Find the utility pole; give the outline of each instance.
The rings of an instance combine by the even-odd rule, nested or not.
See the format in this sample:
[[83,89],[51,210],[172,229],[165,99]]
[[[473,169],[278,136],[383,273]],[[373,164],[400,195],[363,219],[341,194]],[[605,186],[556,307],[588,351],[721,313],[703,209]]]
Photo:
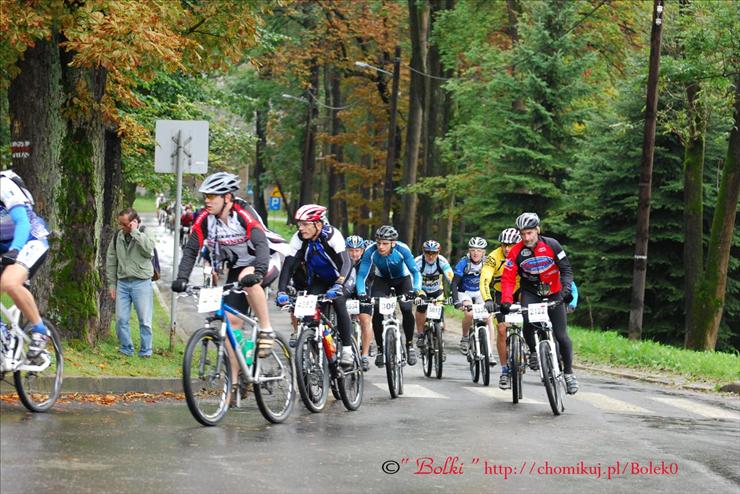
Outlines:
[[643,321],[644,305],[644,296],[646,280],[647,258],[652,175],[655,140],[658,94],[658,85],[661,39],[664,7],[663,0],[654,0],[649,61],[649,73],[647,85],[646,113],[645,120],[643,146],[639,184],[639,191],[632,292],[628,332],[629,339],[637,340],[641,338]]
[[390,218],[391,201],[393,193],[393,173],[396,159],[395,152],[397,103],[400,74],[400,58],[401,50],[400,46],[396,46],[392,77],[392,88],[390,98],[390,121],[389,125],[386,170],[384,186],[383,216],[382,218],[383,224],[389,224]]

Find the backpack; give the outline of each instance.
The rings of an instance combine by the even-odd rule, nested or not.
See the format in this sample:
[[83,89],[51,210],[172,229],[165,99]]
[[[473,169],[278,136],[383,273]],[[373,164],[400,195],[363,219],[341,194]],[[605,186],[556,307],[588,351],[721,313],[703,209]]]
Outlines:
[[[158,252],[155,246],[153,249],[153,254],[151,259],[153,271],[152,281],[158,281],[161,277],[161,269],[158,256]],[[121,230],[116,230],[113,240],[114,244],[114,249],[116,249],[118,236]],[[144,225],[139,229],[143,232],[145,229]]]

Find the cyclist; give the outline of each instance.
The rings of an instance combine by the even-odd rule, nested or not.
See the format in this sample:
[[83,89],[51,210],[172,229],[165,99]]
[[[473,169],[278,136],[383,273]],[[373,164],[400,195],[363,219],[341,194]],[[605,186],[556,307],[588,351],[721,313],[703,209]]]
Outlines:
[[[423,254],[417,257],[415,261],[422,278],[422,290],[425,292],[427,300],[431,300],[436,299],[444,294],[443,280],[449,286],[454,276],[453,270],[445,257],[440,254],[440,243],[434,240],[427,240],[422,246]],[[424,337],[423,333],[426,320],[426,316],[427,304],[419,304],[416,310],[416,323],[417,345],[421,352],[424,348]],[[444,351],[442,357],[443,361],[447,360]]]
[[[507,255],[515,244],[521,241],[521,236],[516,228],[507,228],[502,231],[497,239],[501,245],[489,253],[481,272],[480,281],[480,290],[489,314],[495,311],[495,306],[501,304],[501,278]],[[499,384],[500,389],[510,389],[510,377],[507,359],[505,315],[496,314],[497,323],[496,344],[500,361],[502,363]],[[517,276],[514,292],[514,299],[518,301],[519,281]],[[493,283],[493,294],[490,289]]]
[[48,344],[48,333],[32,294],[24,285],[35,273],[47,257],[49,233],[45,221],[33,211],[34,200],[20,177],[11,170],[0,171],[0,263],[3,268],[0,272],[0,292],[7,292],[13,301],[31,325],[31,341],[26,357],[33,358],[38,357]]
[[184,245],[189,234],[193,223],[195,218],[191,205],[187,204],[185,207],[180,219],[180,229],[181,241]]
[[[226,283],[239,282],[247,294],[231,293],[225,297],[225,303],[244,313],[251,307],[259,321],[258,344],[258,355],[263,358],[271,354],[274,338],[274,333],[270,323],[265,292],[261,283],[266,279],[275,278],[278,270],[270,268],[271,255],[267,235],[260,219],[246,202],[234,195],[240,186],[240,179],[231,173],[218,172],[207,177],[199,189],[205,200],[205,208],[195,220],[190,237],[184,248],[176,279],[172,283],[172,290],[179,293],[185,290],[199,250],[207,244],[209,258],[216,267],[226,264],[230,267]],[[230,321],[235,326],[241,327],[241,321],[229,314]]]
[[[516,225],[522,237],[522,241],[516,244],[509,253],[502,277],[501,313],[507,314],[512,303],[517,273],[520,277],[521,289],[521,301],[523,306],[548,300],[564,302],[549,308],[548,312],[553,328],[553,332],[562,357],[566,384],[568,394],[575,394],[579,387],[572,369],[572,344],[567,332],[567,319],[565,306],[572,301],[571,284],[573,280],[573,272],[565,252],[557,240],[540,235],[540,219],[536,213],[526,212],[517,218]],[[530,350],[530,367],[534,370],[539,369],[534,346],[534,329],[528,322],[524,328],[524,335]]]
[[327,215],[327,208],[316,204],[307,204],[297,210],[294,217],[297,222],[298,230],[291,239],[289,254],[286,258],[279,281],[276,302],[277,306],[284,306],[290,301],[286,290],[296,265],[301,261],[305,262],[308,274],[307,281],[309,294],[326,294],[327,298],[332,299],[337,317],[337,324],[343,346],[339,359],[342,366],[351,366],[354,360],[351,335],[351,322],[346,306],[347,293],[345,289],[345,284],[352,273],[352,263],[346,250],[345,241],[340,231],[328,224]]
[[[358,318],[362,333],[361,364],[364,372],[369,371],[369,356],[371,343],[373,338],[372,321],[372,304],[368,303],[360,303],[360,311]],[[359,269],[359,265],[365,250],[365,241],[359,235],[351,235],[346,238],[346,248],[352,262],[356,274]],[[366,283],[366,287],[370,286],[372,281],[373,273],[369,273]],[[356,297],[356,282],[352,287],[351,296]]]
[[[357,276],[357,293],[360,300],[367,303],[369,299],[367,292],[367,278],[373,267],[375,276],[372,286],[371,294],[373,298],[387,296],[392,288],[399,294],[405,294],[410,298],[423,299],[424,293],[421,289],[421,277],[410,249],[406,244],[398,241],[398,231],[391,225],[382,225],[376,232],[375,236],[376,242],[365,251],[362,258]],[[414,323],[411,300],[407,300],[400,303],[402,315],[402,323],[406,339],[407,352],[409,365],[415,365],[417,358],[413,345]],[[378,351],[375,363],[379,368],[384,366],[382,331],[382,316],[376,306],[373,318],[373,325]]]
[[[484,304],[480,289],[480,276],[482,268],[486,260],[485,255],[485,250],[488,244],[484,238],[478,237],[472,237],[468,244],[468,254],[459,261],[454,269],[454,277],[452,281],[452,295],[455,308],[459,309],[466,307],[462,324],[462,337],[460,343],[460,352],[467,356],[469,339],[469,332],[473,322],[473,314],[469,309],[474,304]],[[490,316],[487,321],[489,328],[489,333],[492,332],[492,324]],[[496,365],[492,357],[490,361],[491,365]]]

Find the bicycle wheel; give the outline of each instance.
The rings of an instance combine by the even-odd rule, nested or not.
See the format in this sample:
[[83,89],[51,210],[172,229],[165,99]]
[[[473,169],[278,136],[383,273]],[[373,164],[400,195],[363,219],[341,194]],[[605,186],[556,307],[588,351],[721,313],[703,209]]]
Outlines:
[[481,327],[479,330],[480,354],[479,366],[482,379],[482,384],[487,387],[490,383],[490,368],[489,343],[487,338],[485,329]]
[[364,376],[361,367],[360,352],[357,344],[353,337],[352,345],[354,356],[352,368],[346,369],[341,369],[339,373],[339,391],[341,399],[346,409],[350,411],[354,411],[358,409],[362,402],[364,387]]
[[433,355],[435,363],[436,378],[441,380],[443,371],[444,351],[443,331],[440,323],[438,321],[434,326],[434,335],[432,339],[434,346]]
[[[20,399],[24,406],[32,412],[44,412],[49,410],[54,404],[60,395],[63,377],[63,354],[60,342],[60,337],[55,327],[48,320],[42,319],[48,331],[49,341],[46,348],[39,356],[23,365],[20,370],[14,372],[14,383]],[[24,330],[26,334],[30,334],[32,325],[28,324]]]
[[[479,381],[480,375],[480,371],[477,347],[472,334],[468,335],[470,337],[468,353],[468,358],[470,369],[471,377],[473,382],[476,383]],[[477,327],[472,329],[477,332]]]
[[553,412],[556,416],[561,414],[564,409],[562,401],[562,397],[559,391],[552,363],[552,353],[549,345],[547,341],[541,341],[539,348],[540,364],[543,374],[543,383],[545,387],[549,403]]
[[263,416],[271,423],[280,423],[287,419],[292,410],[295,397],[293,362],[288,344],[282,335],[276,334],[272,351],[267,358],[257,358],[258,372],[253,387],[257,404]]
[[188,408],[196,420],[205,426],[214,426],[225,416],[228,410],[232,380],[231,369],[226,348],[219,362],[219,349],[222,344],[217,330],[210,328],[201,328],[194,333],[188,341],[183,358],[183,388]]
[[521,397],[521,377],[519,365],[521,360],[520,355],[521,350],[518,339],[514,337],[509,337],[507,340],[507,350],[508,348],[507,360],[511,385],[512,395],[512,400],[515,405],[518,402]]
[[305,328],[300,334],[295,351],[296,370],[298,381],[298,389],[303,403],[310,411],[317,413],[322,411],[326,403],[328,395],[330,378],[327,360],[320,342],[316,342],[316,328]]
[[385,360],[385,365],[388,385],[391,398],[395,398],[400,394],[399,389],[399,368],[397,354],[396,333],[392,330],[387,332],[386,339],[383,343]]
[[430,377],[432,372],[433,366],[434,351],[433,334],[428,325],[425,325],[423,334],[424,348],[420,353],[421,353],[422,366],[423,372],[426,377]]

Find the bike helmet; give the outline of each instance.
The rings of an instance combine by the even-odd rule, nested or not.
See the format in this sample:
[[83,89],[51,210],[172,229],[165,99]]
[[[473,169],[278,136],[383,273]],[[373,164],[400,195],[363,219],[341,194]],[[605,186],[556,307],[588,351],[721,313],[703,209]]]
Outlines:
[[515,244],[521,241],[521,236],[518,230],[514,228],[507,228],[502,231],[498,238],[498,241],[503,244],[512,245],[510,244]]
[[309,204],[301,207],[297,210],[294,217],[296,221],[320,222],[327,223],[327,208],[323,206],[315,204]]
[[375,241],[371,240],[372,239],[368,239],[364,241],[364,246],[366,250],[368,248],[375,244]]
[[351,235],[346,238],[345,243],[347,248],[365,248],[365,242],[363,238],[357,235]]
[[223,195],[227,193],[232,193],[240,189],[240,180],[236,175],[226,172],[217,172],[207,177],[201,185],[198,191],[204,194],[216,194]]
[[376,240],[385,240],[394,241],[398,239],[398,232],[393,226],[387,225],[383,225],[376,230],[375,236]]
[[536,213],[529,212],[525,212],[517,218],[515,223],[517,228],[520,230],[537,228],[540,224],[540,219]]
[[484,238],[478,237],[472,237],[469,242],[468,244],[468,248],[472,248],[485,249],[488,245],[486,240]]
[[433,252],[437,253],[439,252],[441,247],[439,243],[440,242],[438,242],[434,240],[427,240],[423,245],[423,251],[426,252]]

